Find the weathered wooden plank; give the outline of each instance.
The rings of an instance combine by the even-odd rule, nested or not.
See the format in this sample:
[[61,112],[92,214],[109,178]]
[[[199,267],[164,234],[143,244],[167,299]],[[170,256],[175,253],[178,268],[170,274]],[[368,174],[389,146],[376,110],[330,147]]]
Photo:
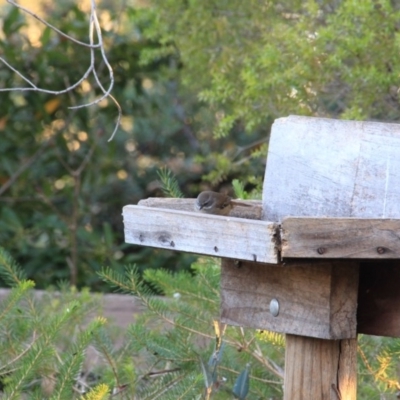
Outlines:
[[[196,199],[168,198],[150,198],[139,201],[138,205],[142,206],[158,208],[171,209],[192,212],[196,209],[194,206]],[[232,217],[250,219],[254,219],[261,220],[262,210],[262,205],[261,201],[257,200],[246,200],[246,203],[253,205],[253,207],[235,207],[231,210],[230,215]]]
[[[270,330],[280,332],[326,339],[334,339],[355,338],[357,326],[356,321],[358,286],[358,263],[353,261],[338,261],[300,262],[292,263],[279,267],[271,265],[248,262],[235,263],[231,260],[223,260],[222,265],[221,288],[221,315],[222,321],[229,324]],[[274,298],[279,304],[279,314],[275,317],[270,310],[270,304]]]
[[358,306],[357,318],[358,332],[373,335],[396,337],[400,337],[400,292],[399,288],[400,276],[400,261],[382,261],[380,262],[371,262],[361,263],[360,268],[360,276]]
[[242,260],[251,260],[270,263],[278,263],[278,256],[275,244],[276,234],[276,224],[265,221],[242,219],[229,216],[225,217],[189,212],[129,205],[123,208],[123,212],[125,235],[125,242],[140,245],[195,253]]
[[296,116],[290,116],[275,121],[272,128],[267,160],[267,165],[263,190],[263,218],[270,221],[281,221],[284,216],[313,216],[376,218],[400,218],[400,144],[400,124],[348,121]]
[[300,218],[291,217],[283,219],[281,234],[282,258],[332,258],[355,259],[400,259],[400,219],[393,220],[389,219],[330,218]]
[[330,400],[356,400],[357,378],[357,339],[331,340],[324,340],[291,335],[286,335],[285,372],[285,383],[284,400],[309,400],[313,399]]

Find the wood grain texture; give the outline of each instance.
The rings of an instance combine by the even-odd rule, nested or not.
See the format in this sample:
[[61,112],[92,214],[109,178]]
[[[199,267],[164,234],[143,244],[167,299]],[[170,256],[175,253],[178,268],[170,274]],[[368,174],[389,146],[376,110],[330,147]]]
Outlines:
[[400,219],[393,220],[389,219],[330,218],[302,218],[290,217],[283,219],[281,233],[282,257],[295,258],[317,258],[368,259],[400,259]]
[[[222,321],[228,324],[271,330],[277,332],[294,334],[327,339],[355,338],[357,330],[356,316],[357,310],[358,280],[358,263],[349,261],[323,261],[315,263],[305,262],[298,262],[283,266],[279,266],[249,262],[242,262],[238,265],[231,260],[223,260],[221,268],[221,315]],[[275,298],[279,303],[279,314],[275,318],[270,311],[270,301]]]
[[309,400],[313,399],[324,400],[356,400],[357,374],[357,339],[333,340],[326,340],[290,335],[286,335],[285,372],[285,383],[284,400]]
[[[192,212],[195,210],[195,206],[194,206],[196,199],[167,198],[150,198],[139,201],[138,205],[143,206],[157,208],[171,209]],[[261,220],[262,210],[262,202],[258,200],[246,200],[246,203],[252,204],[254,207],[236,207],[231,210],[230,216],[238,218],[252,219]]]
[[360,265],[360,279],[359,288],[358,311],[357,316],[358,332],[361,333],[373,335],[395,337],[400,337],[400,291],[399,287],[400,281],[400,261],[383,261],[378,263],[367,262]]
[[221,257],[228,257],[233,259],[250,260],[272,263],[278,263],[278,256],[275,244],[276,236],[276,224],[265,221],[242,219],[229,216],[225,217],[198,213],[129,205],[123,208],[123,212],[125,235],[125,242],[140,245]]
[[400,124],[348,121],[296,116],[277,119],[272,126],[263,191],[263,219],[280,222],[283,218],[288,216],[382,218],[400,218],[400,157]]

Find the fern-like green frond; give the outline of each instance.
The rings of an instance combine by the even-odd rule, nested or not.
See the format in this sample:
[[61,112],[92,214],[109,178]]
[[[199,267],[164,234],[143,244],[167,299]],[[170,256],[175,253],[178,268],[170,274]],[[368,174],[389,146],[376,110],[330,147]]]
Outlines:
[[64,306],[64,307],[58,314],[52,315],[48,319],[46,326],[41,332],[46,342],[52,342],[55,338],[67,324],[69,324],[75,313],[78,312],[81,306],[77,300],[74,300],[69,303]]
[[161,183],[161,187],[164,194],[168,197],[179,198],[184,198],[183,194],[180,189],[179,186],[177,179],[170,170],[165,167],[157,171],[157,173],[160,179]]
[[58,379],[52,396],[52,400],[60,400],[73,398],[73,386],[81,370],[85,355],[85,351],[105,322],[104,318],[97,318],[89,324],[89,325],[84,331],[80,332],[76,340],[76,341],[60,360],[62,364],[58,370]]
[[29,290],[34,288],[34,282],[29,280],[21,280],[18,285],[13,287],[6,298],[1,302],[0,309],[0,322],[8,316],[15,317],[12,313],[15,309],[19,303],[19,302],[25,295]]
[[19,365],[16,370],[10,378],[5,379],[6,384],[4,392],[8,400],[20,399],[25,388],[25,385],[33,379],[40,365],[46,365],[52,357],[54,353],[53,347],[49,346],[42,342],[37,341],[32,347],[19,361]]
[[247,199],[248,197],[248,193],[245,191],[243,182],[239,181],[238,179],[234,179],[232,182],[232,185],[236,198],[243,199]]
[[0,275],[7,284],[12,287],[16,285],[22,281],[26,279],[25,273],[21,268],[4,248],[0,247]]
[[102,269],[98,274],[100,278],[109,284],[119,292],[131,294],[135,294],[138,292],[142,292],[146,291],[145,287],[141,282],[139,271],[136,265],[130,265],[125,268],[124,273],[118,272],[108,267]]

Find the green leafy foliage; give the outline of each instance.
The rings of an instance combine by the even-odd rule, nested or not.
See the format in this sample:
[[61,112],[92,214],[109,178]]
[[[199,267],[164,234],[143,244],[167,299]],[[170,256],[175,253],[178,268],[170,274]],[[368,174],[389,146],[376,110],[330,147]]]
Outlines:
[[[282,398],[282,387],[285,339],[283,335],[272,332],[224,326],[215,320],[219,312],[219,290],[220,268],[213,259],[201,259],[192,265],[193,277],[186,272],[173,273],[163,270],[146,270],[143,281],[136,267],[128,267],[124,275],[117,275],[107,268],[101,274],[102,278],[125,292],[130,292],[140,298],[146,310],[128,330],[129,350],[142,359],[135,386],[140,398],[151,399],[162,394],[161,399],[185,398],[230,399],[234,396],[239,399]],[[399,346],[400,340],[359,335],[359,364],[358,398],[368,400],[372,398],[389,396],[400,388],[397,373]],[[166,297],[157,297],[149,287],[163,292]]]
[[167,197],[180,198],[184,197],[183,196],[182,192],[180,190],[179,185],[177,179],[172,173],[171,171],[165,168],[162,168],[158,171],[158,175],[161,181],[162,189],[164,193]]
[[[282,335],[270,332],[226,326],[218,321],[219,305],[220,268],[214,259],[201,259],[194,264],[191,272],[172,273],[165,270],[147,270],[143,277],[136,267],[126,267],[123,273],[106,267],[99,276],[121,292],[134,294],[144,305],[143,311],[129,327],[117,346],[111,325],[101,315],[99,295],[90,295],[87,290],[80,292],[61,284],[58,292],[43,292],[40,296],[32,291],[34,284],[22,274],[17,274],[17,263],[1,248],[0,275],[15,276],[12,289],[0,306],[0,396],[9,399],[105,399],[112,393],[116,399],[175,399],[179,398],[218,399],[240,399],[281,398],[284,356],[284,340]],[[359,379],[358,398],[367,400],[378,397],[386,398],[399,389],[397,371],[399,340],[360,335],[359,358]],[[95,364],[85,363],[86,353],[90,348],[95,349],[98,358]],[[164,292],[163,298],[155,293]]]
[[240,400],[245,400],[249,391],[249,387],[250,381],[249,383],[250,364],[247,364],[245,369],[241,372],[235,382],[233,389],[233,395]]
[[25,273],[22,269],[15,261],[10,255],[7,251],[0,251],[0,262],[1,274],[4,280],[8,285],[13,287],[17,285],[22,283],[25,277]]
[[[102,383],[93,382],[93,389],[85,398],[105,398],[113,389],[126,398],[197,398],[203,395],[215,398],[264,398],[281,396],[284,339],[278,334],[227,327],[224,334],[217,335],[211,321],[218,315],[219,270],[213,261],[201,261],[189,272],[172,273],[156,269],[161,267],[177,271],[187,268],[193,258],[174,253],[123,245],[121,208],[144,197],[161,195],[164,187],[170,195],[195,196],[201,189],[232,185],[237,198],[260,198],[269,129],[275,118],[295,114],[361,119],[399,120],[399,6],[396,2],[365,0],[281,2],[195,0],[188,2],[173,0],[153,0],[144,8],[135,8],[116,1],[97,4],[107,26],[104,32],[106,52],[115,74],[114,95],[123,106],[123,120],[114,142],[107,143],[117,113],[111,102],[103,101],[99,106],[71,111],[68,106],[90,102],[101,92],[90,80],[69,95],[54,96],[30,91],[0,92],[0,243],[16,256],[18,264],[4,251],[0,250],[0,277],[12,290],[0,306],[0,379],[6,398],[70,398],[78,395],[77,375],[81,375],[83,355],[90,342],[108,363],[101,370]],[[27,20],[15,7],[1,7],[0,55],[39,86],[59,91],[81,77],[88,65],[90,53],[44,27],[35,44],[29,34]],[[33,294],[32,287],[46,287],[61,279],[97,290],[108,290],[109,285],[140,297],[147,311],[136,324],[130,326],[123,348],[117,350],[103,320],[93,320],[86,328],[76,329],[96,306],[86,290],[79,293],[64,287],[59,297],[47,292],[40,301]],[[396,370],[399,351],[399,340],[360,337],[359,399],[372,399],[399,390]],[[64,1],[47,8],[46,20],[82,41],[87,39],[88,15],[74,2]],[[24,80],[3,65],[0,69],[0,88],[25,86]],[[97,65],[101,81],[107,83],[107,74],[102,65]],[[124,269],[122,264],[135,262],[140,267]],[[167,169],[161,180],[157,172],[165,165]],[[97,274],[105,263],[111,267]]]
[[[143,277],[145,282],[141,280],[137,268],[128,268],[124,275],[117,275],[108,268],[101,273],[102,278],[124,291],[129,291],[140,298],[147,310],[128,331],[132,353],[140,355],[144,361],[136,387],[141,398],[148,399],[154,398],[163,391],[162,399],[177,398],[202,398],[231,399],[235,389],[240,398],[267,398],[281,394],[282,371],[272,366],[269,362],[270,357],[276,358],[276,363],[283,363],[283,348],[257,341],[255,331],[232,327],[223,328],[216,322],[219,327],[219,334],[215,329],[212,322],[218,314],[220,269],[214,260],[205,259],[193,264],[192,276],[186,272],[173,274],[165,270],[146,270]],[[158,292],[162,291],[167,297],[162,298],[155,296],[150,287]],[[245,365],[252,361],[251,375]],[[250,390],[246,382],[247,378],[252,382]],[[247,370],[247,375],[240,375],[243,370]],[[241,376],[236,386],[235,381]],[[246,397],[246,387],[249,393]]]
[[[215,111],[197,99],[197,91],[181,85],[181,75],[184,68],[174,42],[148,34],[158,24],[156,11],[151,8],[136,8],[121,1],[97,3],[100,19],[104,24],[103,36],[106,54],[114,72],[115,81],[113,93],[123,108],[122,123],[112,143],[107,141],[113,129],[117,112],[111,101],[104,100],[98,105],[72,111],[67,107],[92,102],[100,93],[96,84],[90,79],[71,93],[57,96],[31,91],[0,92],[0,243],[14,254],[29,278],[34,280],[39,289],[63,279],[79,287],[88,286],[97,291],[108,290],[96,274],[104,263],[117,270],[124,264],[136,262],[141,269],[162,267],[172,270],[187,269],[193,260],[192,256],[124,244],[121,210],[126,204],[136,204],[141,198],[161,196],[163,192],[157,172],[164,167],[172,172],[180,191],[186,197],[193,197],[211,185],[217,190],[234,178],[240,178],[249,191],[257,185],[250,177],[257,177],[257,182],[262,182],[264,151],[261,157],[252,157],[261,134],[265,142],[268,126],[245,136],[241,123],[235,123],[231,136],[215,140],[213,136]],[[45,26],[35,39],[31,35],[29,18],[12,6],[0,6],[0,14],[4,21],[0,35],[0,53],[10,64],[40,87],[59,91],[79,79],[88,68],[90,57],[88,50],[62,38]],[[66,1],[44,8],[44,16],[48,22],[79,40],[87,41],[88,15],[75,1]],[[14,72],[2,65],[0,69],[0,88],[25,87],[26,83]],[[105,85],[108,81],[107,70],[101,65],[96,65],[101,82]]]
[[269,2],[248,1],[244,4],[239,1],[192,1],[184,6],[182,2],[174,0],[152,0],[154,18],[159,23],[149,25],[147,34],[153,38],[158,37],[162,43],[175,43],[185,67],[183,71],[185,84],[199,90],[201,99],[206,102],[215,110],[216,134],[220,136],[231,134],[235,121],[241,121],[249,133],[263,124],[268,126],[274,118],[294,113],[298,114],[363,119],[399,120],[400,111],[398,103],[399,72],[400,64],[398,30],[399,6],[396,2],[371,0],[330,2],[305,1]]
[[88,347],[95,343],[94,337],[105,327],[106,319],[99,317],[89,320],[89,314],[96,309],[99,313],[98,296],[89,295],[88,290],[78,293],[71,289],[63,290],[57,293],[46,292],[39,297],[32,290],[34,283],[26,278],[20,268],[6,251],[0,247],[0,275],[8,280],[13,288],[1,303],[0,316],[1,325],[0,334],[0,389],[5,398],[10,399],[32,398],[71,399],[80,397],[79,393],[90,393],[90,384],[83,389],[79,388],[79,379]]
[[101,327],[105,324],[105,320],[99,318],[92,321],[84,331],[78,334],[75,341],[72,345],[68,352],[64,353],[61,358],[62,365],[59,370],[60,376],[56,383],[52,396],[53,399],[73,398],[73,387],[71,384],[81,372],[86,350],[90,344],[94,341],[94,337],[96,333],[101,331]]

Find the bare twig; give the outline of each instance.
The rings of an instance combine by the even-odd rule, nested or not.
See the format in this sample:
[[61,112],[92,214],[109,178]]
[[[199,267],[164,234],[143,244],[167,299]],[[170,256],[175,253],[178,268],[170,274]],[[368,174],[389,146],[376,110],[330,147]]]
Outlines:
[[[119,126],[122,115],[122,109],[117,101],[110,93],[113,87],[114,83],[114,77],[112,68],[108,61],[104,51],[104,47],[101,45],[100,49],[103,60],[109,71],[110,83],[109,87],[106,91],[99,79],[97,72],[94,68],[92,69],[93,75],[99,87],[103,91],[103,96],[90,103],[82,105],[77,106],[69,107],[71,109],[75,109],[84,107],[96,104],[108,96],[112,99],[118,110],[118,116],[117,120],[116,125],[108,141],[112,140]],[[98,39],[101,44],[102,42],[102,37],[100,25],[96,14],[95,12],[91,14],[90,35],[90,43],[93,44],[93,25],[95,26]],[[91,52],[91,65],[94,65],[94,51],[92,47]],[[95,6],[94,0],[92,0],[92,6],[95,11]]]
[[81,175],[85,167],[86,167],[90,160],[94,152],[96,146],[96,142],[94,142],[90,148],[88,152],[85,156],[79,167],[74,171],[72,175],[76,176]]
[[31,157],[22,164],[15,172],[0,188],[0,196],[10,188],[24,171],[25,171],[37,160],[38,160],[48,146],[52,143],[52,139],[51,139],[46,142],[43,143]]
[[[118,115],[115,127],[108,141],[113,139],[119,126],[122,115],[122,111],[121,107],[115,98],[110,94],[114,85],[114,80],[113,71],[105,53],[101,29],[96,11],[96,5],[95,0],[91,0],[91,6],[89,28],[89,44],[80,41],[64,33],[28,9],[18,4],[13,0],[7,0],[7,2],[27,13],[48,27],[69,40],[81,46],[88,47],[90,51],[90,66],[79,80],[65,89],[57,91],[40,88],[10,64],[1,56],[0,61],[27,83],[31,87],[4,88],[0,88],[0,92],[5,91],[37,91],[49,94],[58,95],[69,92],[77,87],[93,73],[96,82],[103,94],[103,95],[89,103],[81,105],[69,107],[71,109],[76,109],[97,104],[106,97],[110,97],[118,109]],[[100,48],[101,58],[108,69],[110,82],[106,90],[100,81],[95,66],[95,50]],[[98,43],[94,43],[94,29],[96,29]]]
[[[74,193],[72,201],[72,212],[70,218],[65,217],[61,218],[68,222],[69,229],[70,251],[70,255],[66,257],[66,261],[70,269],[71,275],[70,281],[72,285],[76,285],[77,281],[78,265],[78,231],[79,207],[79,203],[81,184],[81,175],[88,164],[94,152],[97,143],[94,142],[77,169],[72,169],[62,157],[57,148],[57,157],[66,170],[74,180]],[[47,202],[52,205],[50,201]]]
[[58,91],[50,90],[37,87],[34,83],[24,76],[7,62],[4,58],[0,57],[0,61],[1,61],[10,69],[18,75],[30,85],[33,87],[29,87],[23,88],[25,87],[9,88],[0,88],[0,92],[5,91],[37,91],[49,94],[53,94],[58,95],[68,92],[80,85],[89,75],[93,68],[93,65],[91,65],[79,81],[70,86],[66,89]]

